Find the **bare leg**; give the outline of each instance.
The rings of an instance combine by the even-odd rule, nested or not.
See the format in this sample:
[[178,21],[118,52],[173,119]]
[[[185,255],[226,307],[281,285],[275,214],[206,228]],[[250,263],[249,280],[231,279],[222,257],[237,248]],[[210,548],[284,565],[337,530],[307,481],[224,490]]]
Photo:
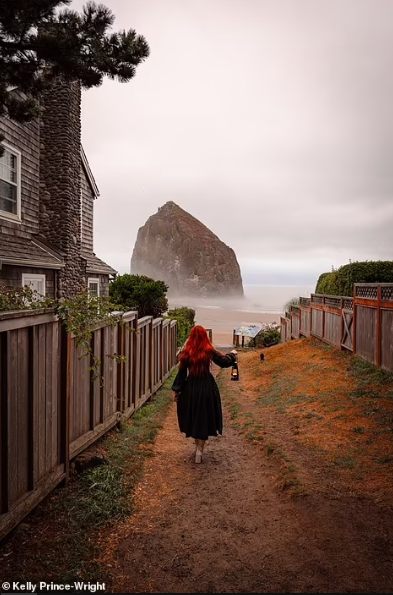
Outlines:
[[195,463],[201,463],[202,459],[203,450],[205,441],[196,439],[195,441],[196,447],[195,459]]

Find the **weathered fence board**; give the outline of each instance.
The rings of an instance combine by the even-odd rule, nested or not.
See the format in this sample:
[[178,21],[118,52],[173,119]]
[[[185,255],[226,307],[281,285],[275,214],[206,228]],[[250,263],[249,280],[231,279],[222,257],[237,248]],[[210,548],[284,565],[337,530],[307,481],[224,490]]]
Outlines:
[[381,367],[388,371],[393,371],[393,309],[381,309]]
[[319,338],[323,338],[323,314],[324,314],[322,309],[317,309],[311,308],[311,327],[310,334]]
[[124,399],[122,405],[125,417],[129,417],[136,408],[136,390],[139,379],[139,370],[137,367],[137,360],[136,356],[137,348],[137,312],[128,312],[123,317],[123,340],[125,361],[124,364],[124,378],[123,389]]
[[49,310],[37,310],[33,312],[0,313],[0,540],[60,482],[68,477],[69,461],[115,425],[122,415],[128,417],[157,390],[176,364],[177,338],[176,321],[157,319],[146,317],[138,321],[138,312],[128,312],[122,316],[122,321],[107,325],[99,324],[94,326],[90,345],[94,354],[102,362],[97,376],[94,371],[94,362],[77,343],[76,337],[66,331],[54,312]]
[[[300,311],[300,319],[299,334],[308,337],[310,336],[311,324],[311,315],[310,302],[309,298],[306,302],[306,298],[301,298],[299,307]],[[308,300],[308,305],[307,303]]]
[[373,308],[360,305],[356,305],[356,342],[354,352],[359,356],[374,364],[377,362],[376,337],[376,333],[378,314],[377,307]]
[[280,328],[281,342],[286,342],[286,323],[285,318],[281,317],[280,318]]
[[300,336],[300,309],[296,306],[292,306],[291,311],[291,338],[298,339]]
[[342,331],[341,329],[342,319],[341,311],[337,313],[333,313],[325,310],[324,315],[324,328],[323,337],[325,341],[336,347],[340,347],[341,343]]

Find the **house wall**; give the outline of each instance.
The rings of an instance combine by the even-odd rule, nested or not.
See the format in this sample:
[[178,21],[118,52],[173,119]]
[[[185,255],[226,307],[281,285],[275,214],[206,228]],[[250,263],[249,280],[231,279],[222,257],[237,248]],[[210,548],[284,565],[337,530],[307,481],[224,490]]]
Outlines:
[[5,142],[14,148],[21,152],[21,207],[22,223],[15,223],[2,218],[0,212],[0,233],[2,234],[30,238],[32,234],[37,234],[39,229],[39,171],[40,139],[40,130],[39,123],[35,121],[28,124],[19,124],[3,116],[0,120],[0,129],[5,138]]
[[81,256],[81,118],[81,91],[79,83],[65,83],[58,79],[53,85],[50,90],[44,93],[42,98],[43,112],[41,120],[40,195],[40,227],[43,237],[51,244],[62,252],[66,265],[59,273],[59,286],[58,297],[71,298],[82,289],[86,281],[86,273]]
[[99,275],[100,283],[100,296],[105,297],[105,296],[109,296],[109,275]]
[[3,265],[0,277],[0,284],[10,289],[15,288],[22,288],[22,274],[40,274],[45,275],[46,296],[50,298],[55,298],[55,281],[56,271],[49,269],[31,267],[27,267],[7,265]]
[[100,288],[99,289],[100,293],[100,297],[110,296],[109,295],[109,275],[105,274],[92,273],[88,273],[87,276],[87,280],[94,279],[98,279],[99,281]]
[[82,201],[81,208],[81,241],[82,251],[92,253],[93,251],[93,219],[94,199],[94,195],[89,182],[87,178],[83,167],[81,167],[81,197]]

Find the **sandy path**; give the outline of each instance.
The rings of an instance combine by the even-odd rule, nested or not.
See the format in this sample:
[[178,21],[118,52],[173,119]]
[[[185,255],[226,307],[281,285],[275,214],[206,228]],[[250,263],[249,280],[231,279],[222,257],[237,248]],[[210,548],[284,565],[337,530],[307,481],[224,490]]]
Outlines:
[[136,513],[122,530],[116,554],[117,564],[112,592],[201,593],[251,593],[264,592],[287,593],[346,593],[391,593],[393,589],[393,558],[389,538],[393,533],[392,515],[367,502],[351,499],[329,500],[320,495],[309,495],[293,500],[275,489],[277,470],[273,461],[259,448],[241,438],[226,420],[224,436],[210,441],[202,465],[193,465],[193,447],[178,431],[175,407],[173,405],[155,444],[155,455],[147,461],[145,474],[137,492]]

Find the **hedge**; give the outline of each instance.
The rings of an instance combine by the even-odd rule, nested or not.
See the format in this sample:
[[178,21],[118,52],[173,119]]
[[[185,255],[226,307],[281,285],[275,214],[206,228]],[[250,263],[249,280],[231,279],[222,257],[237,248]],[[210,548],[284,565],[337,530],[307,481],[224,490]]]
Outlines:
[[353,297],[353,287],[355,283],[393,283],[393,261],[366,261],[364,262],[355,262],[342,266],[334,272],[326,273],[321,274],[317,282],[316,288],[315,292],[322,294]]
[[195,310],[186,307],[182,307],[169,310],[164,318],[168,318],[177,321],[177,346],[182,347],[185,342],[190,334],[191,330],[195,324]]

